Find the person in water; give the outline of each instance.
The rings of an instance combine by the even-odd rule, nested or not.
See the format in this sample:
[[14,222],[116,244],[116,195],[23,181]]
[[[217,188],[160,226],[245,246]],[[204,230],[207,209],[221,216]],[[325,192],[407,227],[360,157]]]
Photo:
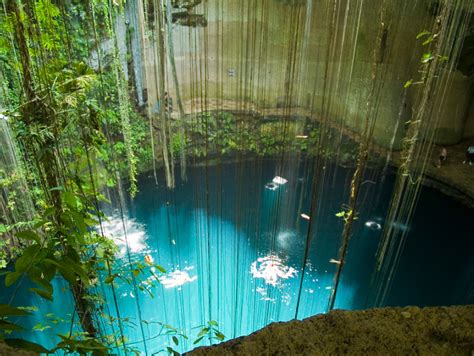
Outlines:
[[474,145],[472,145],[468,147],[466,151],[466,157],[464,162],[463,160],[463,164],[467,164],[472,165],[474,162]]
[[440,168],[443,162],[445,162],[447,158],[447,149],[444,147],[442,147],[442,148],[439,155],[438,159],[438,163],[437,168]]

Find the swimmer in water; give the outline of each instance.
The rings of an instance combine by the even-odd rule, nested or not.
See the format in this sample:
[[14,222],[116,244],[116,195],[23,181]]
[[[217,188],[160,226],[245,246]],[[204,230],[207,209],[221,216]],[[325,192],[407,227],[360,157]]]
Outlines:
[[374,221],[367,221],[365,224],[365,226],[372,230],[379,230],[383,227],[380,224]]

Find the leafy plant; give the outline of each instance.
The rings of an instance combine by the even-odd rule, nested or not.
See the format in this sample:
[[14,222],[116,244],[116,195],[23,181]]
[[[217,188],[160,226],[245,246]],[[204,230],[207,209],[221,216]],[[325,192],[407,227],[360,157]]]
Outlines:
[[220,342],[224,340],[225,339],[225,335],[218,329],[218,324],[216,321],[212,320],[208,322],[207,323],[207,324],[199,326],[199,331],[196,337],[196,338],[193,342],[193,344],[197,344],[203,340],[204,338],[208,339],[211,344],[212,344],[213,340],[216,340]]

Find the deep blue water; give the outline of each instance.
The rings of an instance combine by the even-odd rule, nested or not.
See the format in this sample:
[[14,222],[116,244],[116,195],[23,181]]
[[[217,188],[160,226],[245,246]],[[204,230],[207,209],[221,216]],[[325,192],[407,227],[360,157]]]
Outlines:
[[[113,271],[123,270],[123,275],[134,279],[134,283],[128,284],[117,279],[116,296],[129,346],[144,350],[142,339],[146,339],[147,353],[151,355],[172,342],[163,332],[161,322],[171,325],[189,336],[190,340],[179,337],[181,351],[191,349],[199,329],[192,329],[214,319],[227,339],[250,333],[272,322],[306,317],[327,311],[336,265],[329,260],[337,258],[344,220],[335,216],[348,199],[348,188],[353,170],[327,164],[320,179],[314,184],[315,171],[311,160],[296,157],[285,162],[252,158],[235,162],[189,167],[187,182],[178,181],[176,189],[170,192],[162,185],[156,185],[153,176],[143,175],[139,181],[140,192],[132,203],[128,201],[125,219],[126,237],[119,209],[105,208],[110,220],[104,224],[105,232],[116,240],[121,248]],[[474,262],[472,258],[474,227],[471,210],[432,189],[423,188],[411,226],[398,226],[407,231],[406,245],[385,305],[443,305],[472,303]],[[369,307],[373,291],[371,286],[376,252],[382,229],[367,227],[367,221],[383,225],[393,186],[393,175],[382,178],[380,171],[368,169],[360,196],[361,209],[354,226],[345,267],[336,301],[336,308],[359,309]],[[65,318],[73,312],[73,303],[64,283],[58,279],[54,305],[22,291],[14,301],[20,305],[39,305],[42,314],[30,326],[40,321],[46,325],[46,313],[52,312]],[[51,347],[55,342],[52,335],[69,330],[67,322],[59,322],[50,328],[28,335],[33,340]],[[110,287],[104,286],[108,304],[103,306],[104,313],[115,315]],[[144,273],[133,276],[129,267],[129,258],[144,265]],[[273,190],[265,187],[277,175],[289,181]],[[167,270],[165,275],[145,263],[146,255]],[[315,202],[310,222],[300,215],[309,213],[313,197]],[[303,257],[309,240],[308,260],[302,275]],[[105,321],[102,326],[106,334],[113,331]],[[157,283],[150,270],[160,278],[161,284]]]

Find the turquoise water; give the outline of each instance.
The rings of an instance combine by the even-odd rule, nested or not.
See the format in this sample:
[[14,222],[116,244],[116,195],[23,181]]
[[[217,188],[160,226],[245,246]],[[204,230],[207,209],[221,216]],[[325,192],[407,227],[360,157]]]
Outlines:
[[[179,335],[179,351],[191,350],[200,326],[211,320],[219,322],[219,329],[228,339],[248,334],[272,322],[306,317],[327,311],[336,265],[329,260],[337,258],[343,221],[335,215],[346,201],[352,169],[326,165],[324,179],[314,186],[312,161],[297,157],[284,162],[249,157],[238,162],[189,167],[187,182],[178,182],[174,192],[155,184],[154,177],[145,175],[139,179],[140,191],[133,203],[127,202],[127,212],[122,220],[119,210],[105,209],[110,219],[104,225],[105,233],[115,239],[121,250],[117,256],[115,271],[124,270],[124,275],[134,279],[134,283],[128,284],[117,279],[116,296],[129,346],[151,355],[173,343],[159,322],[171,325],[187,336],[189,341]],[[447,305],[473,302],[472,285],[473,262],[471,256],[474,227],[471,210],[434,191],[424,188],[411,226],[397,226],[408,231],[407,243],[386,305]],[[382,180],[380,172],[368,170],[361,192],[362,209],[355,224],[340,288],[336,300],[336,308],[359,309],[368,307],[373,291],[371,284],[374,259],[393,185],[393,175]],[[68,331],[68,314],[73,313],[73,303],[64,283],[58,279],[54,305],[25,293],[14,300],[20,305],[38,305],[42,313],[29,326],[39,323],[53,327],[30,334],[30,339],[48,346],[55,345],[54,334]],[[116,317],[110,287],[104,289],[108,303],[101,308]],[[134,276],[129,271],[129,259],[144,264],[144,272]],[[166,275],[144,262],[149,258],[166,269]],[[50,312],[66,319],[53,324],[45,320]],[[300,215],[309,214],[313,191],[315,200],[311,222]],[[268,185],[276,175],[288,180],[285,184]],[[100,325],[105,333],[117,332],[116,323],[113,330],[105,321]],[[303,256],[309,240],[308,260],[303,271]]]

